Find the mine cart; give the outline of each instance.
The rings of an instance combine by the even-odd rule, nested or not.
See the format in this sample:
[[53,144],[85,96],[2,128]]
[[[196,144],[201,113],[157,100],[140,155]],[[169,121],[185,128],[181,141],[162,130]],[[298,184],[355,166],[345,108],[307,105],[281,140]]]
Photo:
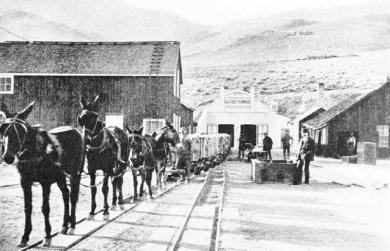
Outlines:
[[230,150],[230,136],[227,134],[193,134],[191,136],[192,146],[192,167],[195,174],[199,174],[202,170],[206,171],[210,168],[214,167],[225,159]]

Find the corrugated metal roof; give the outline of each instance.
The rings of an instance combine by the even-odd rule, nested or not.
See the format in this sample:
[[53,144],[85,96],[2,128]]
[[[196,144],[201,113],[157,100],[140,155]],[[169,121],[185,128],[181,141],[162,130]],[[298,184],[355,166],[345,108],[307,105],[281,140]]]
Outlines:
[[176,70],[180,53],[180,42],[171,41],[149,42],[10,42],[0,43],[0,73],[48,74],[84,74],[135,75],[174,75]]
[[317,116],[305,122],[304,124],[314,128],[318,128],[321,127],[337,116],[358,104],[362,101],[370,97],[379,91],[386,86],[390,84],[390,82],[387,82],[387,83],[383,85],[379,88],[365,95],[359,94],[354,94],[347,99],[346,99]]

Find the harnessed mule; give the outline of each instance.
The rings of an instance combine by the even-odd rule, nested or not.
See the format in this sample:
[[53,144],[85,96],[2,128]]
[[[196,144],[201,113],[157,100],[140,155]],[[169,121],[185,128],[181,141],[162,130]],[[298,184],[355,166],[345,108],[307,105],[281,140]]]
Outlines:
[[82,126],[85,137],[87,152],[88,168],[88,172],[90,176],[91,196],[91,210],[89,214],[89,219],[93,219],[94,217],[96,206],[96,193],[97,189],[95,183],[97,170],[102,170],[104,175],[102,190],[104,197],[104,210],[103,214],[105,219],[108,220],[109,216],[109,208],[107,200],[108,190],[108,181],[109,177],[112,177],[113,194],[112,201],[112,205],[111,209],[115,211],[117,202],[121,209],[124,209],[123,204],[124,204],[122,191],[123,177],[127,167],[126,161],[128,157],[127,148],[127,136],[119,127],[105,127],[103,122],[98,120],[97,103],[99,96],[97,96],[93,102],[88,104],[84,98],[81,99],[81,106],[83,110],[78,118],[79,125]]
[[167,161],[167,157],[169,149],[167,144],[174,146],[179,142],[179,136],[176,130],[171,125],[167,123],[167,126],[157,129],[152,135],[146,135],[142,136],[142,128],[138,130],[131,130],[127,128],[129,135],[129,160],[132,165],[134,189],[134,198],[137,198],[137,189],[138,185],[137,176],[137,170],[141,175],[140,196],[143,196],[143,185],[145,180],[147,184],[150,196],[152,198],[151,182],[153,170],[156,170],[157,182],[157,187],[163,191],[165,188],[165,168]]
[[129,135],[128,134],[129,144],[128,142],[129,150],[129,161],[131,166],[133,178],[134,192],[134,200],[138,200],[138,195],[137,191],[138,183],[137,174],[139,173],[141,177],[141,180],[139,196],[142,197],[144,191],[143,188],[145,180],[148,188],[150,198],[153,198],[151,183],[152,175],[155,168],[155,160],[153,154],[154,141],[147,139],[152,137],[146,135],[142,137],[142,127],[138,130],[131,130],[127,128]]
[[163,127],[156,130],[152,135],[152,140],[154,141],[153,148],[153,155],[155,159],[156,163],[155,167],[157,179],[157,185],[159,189],[164,190],[165,188],[165,175],[167,160],[167,156],[170,155],[169,149],[169,145],[174,147],[180,142],[180,138],[178,133],[173,127],[173,126],[166,122],[167,125]]
[[[21,185],[24,193],[25,223],[24,233],[18,247],[23,247],[27,246],[32,228],[31,216],[32,212],[32,191],[31,187],[34,182],[39,182],[42,188],[42,212],[44,216],[45,224],[45,238],[42,246],[51,246],[51,227],[49,219],[50,207],[49,203],[50,189],[52,184],[56,182],[62,193],[64,205],[64,213],[61,234],[67,234],[70,223],[69,234],[73,234],[76,223],[76,204],[78,199],[81,174],[84,161],[84,144],[82,136],[76,129],[67,126],[56,128],[48,132],[32,126],[28,123],[25,120],[33,108],[34,101],[26,109],[12,117],[6,108],[6,106],[2,106],[2,112],[6,115],[6,119],[0,127],[0,133],[4,140],[4,152],[2,157],[7,164],[15,164],[21,177]],[[71,191],[69,194],[66,178],[69,176]],[[69,199],[71,203],[71,212],[69,215]]]

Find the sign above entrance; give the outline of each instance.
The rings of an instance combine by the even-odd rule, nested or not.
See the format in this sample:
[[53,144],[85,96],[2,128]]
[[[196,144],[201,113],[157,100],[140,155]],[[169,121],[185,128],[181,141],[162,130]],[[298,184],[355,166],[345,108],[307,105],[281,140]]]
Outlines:
[[251,98],[249,94],[249,93],[244,92],[240,92],[234,91],[236,92],[231,92],[226,94],[224,98],[224,104],[225,108],[251,108]]

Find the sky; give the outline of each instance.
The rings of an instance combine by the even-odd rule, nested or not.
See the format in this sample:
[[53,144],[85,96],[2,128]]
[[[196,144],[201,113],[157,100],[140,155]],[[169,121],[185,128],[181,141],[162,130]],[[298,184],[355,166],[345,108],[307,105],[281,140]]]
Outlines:
[[[156,9],[165,10],[178,15],[190,21],[201,24],[210,25],[216,25],[244,19],[260,17],[283,13],[284,12],[305,9],[311,9],[326,8],[339,5],[347,6],[368,4],[377,0],[122,0],[130,4],[149,9]],[[382,0],[385,1],[390,1],[390,0]]]

